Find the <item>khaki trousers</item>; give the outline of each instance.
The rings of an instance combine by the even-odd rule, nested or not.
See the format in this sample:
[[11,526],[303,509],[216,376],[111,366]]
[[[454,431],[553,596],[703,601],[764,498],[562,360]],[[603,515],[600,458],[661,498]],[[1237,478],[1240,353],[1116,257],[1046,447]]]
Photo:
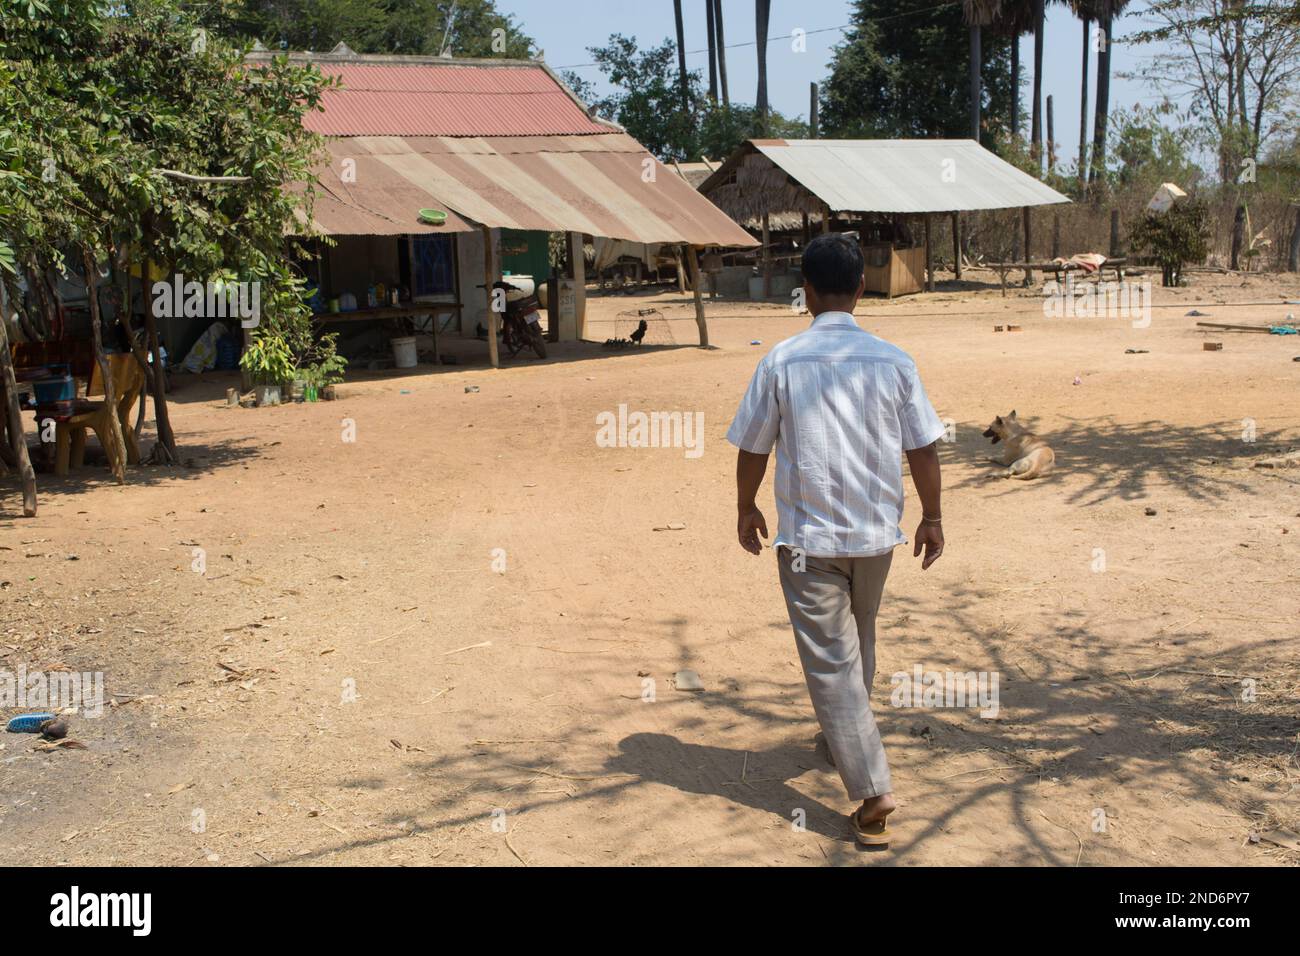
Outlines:
[[781,584],[812,703],[837,768],[851,800],[861,800],[892,791],[885,750],[868,698],[875,672],[875,623],[884,585],[892,559],[892,551],[880,556],[859,558],[814,558],[784,546],[777,549]]

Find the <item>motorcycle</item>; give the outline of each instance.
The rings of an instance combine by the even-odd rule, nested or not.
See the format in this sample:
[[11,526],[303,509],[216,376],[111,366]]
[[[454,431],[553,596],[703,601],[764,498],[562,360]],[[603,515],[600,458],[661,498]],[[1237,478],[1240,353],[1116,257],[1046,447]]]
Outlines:
[[[526,347],[530,347],[539,358],[546,359],[546,348],[540,325],[540,301],[532,290],[522,285],[517,285],[505,280],[500,280],[492,284],[494,304],[497,290],[504,294],[505,310],[501,313],[502,321],[501,335],[502,343],[512,358]],[[486,284],[480,284],[477,288],[486,289]]]

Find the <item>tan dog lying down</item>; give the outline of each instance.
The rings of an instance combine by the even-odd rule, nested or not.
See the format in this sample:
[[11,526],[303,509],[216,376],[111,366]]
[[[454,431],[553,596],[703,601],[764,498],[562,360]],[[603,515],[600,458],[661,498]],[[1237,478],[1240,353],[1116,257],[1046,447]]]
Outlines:
[[1001,456],[988,459],[993,463],[1009,467],[1002,477],[1022,479],[1031,479],[1048,474],[1054,468],[1055,458],[1053,450],[1038,436],[1025,430],[1017,421],[1017,413],[1013,410],[1007,417],[998,416],[983,433],[984,437],[991,438],[993,443],[1006,442]]

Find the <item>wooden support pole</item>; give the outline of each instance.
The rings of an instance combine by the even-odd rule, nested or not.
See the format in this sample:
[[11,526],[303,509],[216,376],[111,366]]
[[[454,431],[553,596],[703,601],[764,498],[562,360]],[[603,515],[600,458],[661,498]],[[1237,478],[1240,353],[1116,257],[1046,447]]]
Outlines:
[[685,254],[680,246],[675,251],[674,255],[676,267],[679,290],[680,294],[685,295],[687,291],[687,284],[685,262]]
[[702,292],[702,286],[700,269],[697,251],[693,245],[687,245],[687,256],[693,293],[697,325],[699,333],[699,344],[701,348],[709,348],[709,339]]
[[762,288],[764,299],[771,297],[771,282],[770,219],[769,214],[765,211],[762,216],[762,276],[763,280]]
[[584,237],[582,233],[571,233],[569,235],[569,245],[574,285],[575,331],[575,341],[582,341],[585,337],[585,305],[586,287]]
[[[1027,206],[1022,209],[1023,217],[1024,249],[1024,259],[1027,265],[1032,259],[1031,208]],[[1033,284],[1033,271],[1027,267],[1025,271],[1024,283],[1026,287]]]
[[962,251],[960,219],[960,213],[953,212],[951,218],[954,249],[954,278],[959,281],[962,279]]
[[18,398],[18,393],[8,336],[8,308],[0,310],[0,386],[3,390],[8,439],[16,462],[23,489],[23,513],[25,517],[35,517],[37,513],[37,501],[35,473],[29,457]]
[[82,246],[82,253],[89,306],[94,356],[100,371],[103,382],[105,405],[107,409],[108,437],[112,448],[105,448],[111,470],[119,484],[125,484],[125,470],[127,455],[126,445],[118,410],[118,400],[111,367],[103,348],[99,302],[95,279],[96,272],[95,257],[89,246]]
[[810,104],[809,117],[810,139],[819,139],[819,94],[818,85],[815,81],[810,84]]
[[832,214],[828,205],[825,205],[823,213],[821,233],[828,234],[831,232],[831,218]]
[[926,282],[926,288],[927,292],[933,292],[935,287],[934,280],[933,251],[931,232],[931,217],[928,213],[923,216],[924,226],[924,247]]
[[484,261],[487,310],[487,327],[490,363],[493,368],[500,368],[499,344],[497,336],[498,330],[498,315],[494,308],[495,291],[492,284],[496,281],[491,228],[485,225],[481,227],[484,244]]

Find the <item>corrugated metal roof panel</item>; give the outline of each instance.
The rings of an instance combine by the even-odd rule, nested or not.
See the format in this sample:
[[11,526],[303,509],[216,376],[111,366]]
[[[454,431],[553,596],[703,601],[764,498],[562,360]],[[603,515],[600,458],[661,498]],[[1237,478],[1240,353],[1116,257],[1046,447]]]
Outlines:
[[581,107],[542,66],[436,65],[418,62],[407,65],[317,63],[323,73],[341,78],[343,88],[326,91],[322,97],[323,110],[305,116],[304,125],[314,132],[330,136],[518,136],[609,133],[611,127],[591,119]]
[[[835,211],[913,214],[1009,208],[1070,202],[1068,198],[994,155],[972,140],[757,140],[751,146]],[[721,183],[721,170],[700,188],[705,194]]]
[[356,182],[348,185],[350,199],[359,209],[380,208],[395,195],[394,179],[413,191],[406,203],[453,210],[462,217],[487,226],[529,230],[574,231],[603,237],[653,243],[665,242],[748,247],[757,243],[727,216],[623,133],[567,139],[563,137],[439,138],[359,137],[330,140],[330,177],[348,158],[356,161]]

